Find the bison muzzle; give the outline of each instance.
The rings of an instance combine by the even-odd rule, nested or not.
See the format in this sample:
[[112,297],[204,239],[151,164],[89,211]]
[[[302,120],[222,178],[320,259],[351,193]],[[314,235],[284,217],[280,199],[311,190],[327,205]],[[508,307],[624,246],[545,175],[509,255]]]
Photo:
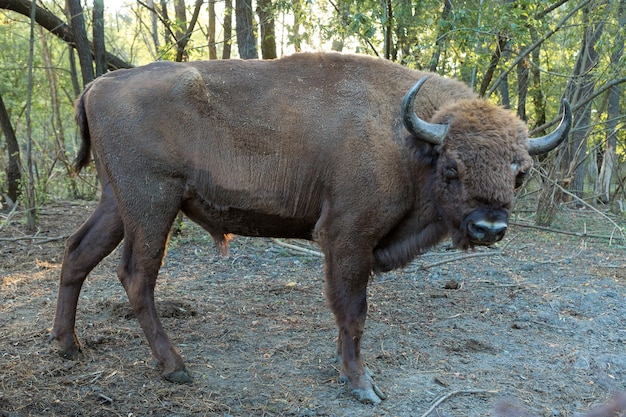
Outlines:
[[124,240],[117,274],[166,380],[185,383],[191,380],[182,358],[166,334],[155,310],[154,290],[171,226],[179,210],[208,231],[221,249],[226,249],[229,234],[310,239],[318,243],[324,255],[326,296],[338,329],[337,355],[341,361],[341,377],[359,400],[378,404],[385,397],[364,366],[360,351],[367,311],[366,289],[372,273],[400,268],[448,236],[460,249],[497,242],[505,233],[515,189],[532,165],[531,155],[552,150],[568,135],[572,115],[566,101],[562,123],[552,134],[529,140],[526,125],[509,111],[477,97],[465,84],[438,75],[415,71],[387,61],[364,56],[320,53],[295,55],[274,61],[238,60],[179,63],[157,62],[138,68],[111,72],[90,83],[76,102],[76,119],[83,139],[75,167],[81,170],[93,154],[102,189],[99,204],[89,219],[67,240],[52,334],[64,356],[73,358],[81,349],[75,333],[76,304],[86,275]]

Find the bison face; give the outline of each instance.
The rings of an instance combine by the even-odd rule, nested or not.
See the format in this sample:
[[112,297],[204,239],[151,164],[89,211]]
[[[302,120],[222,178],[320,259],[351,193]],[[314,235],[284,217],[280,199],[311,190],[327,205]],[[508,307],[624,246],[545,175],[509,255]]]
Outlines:
[[532,161],[527,149],[528,143],[526,125],[509,111],[480,100],[468,100],[455,103],[442,109],[434,116],[433,122],[448,125],[444,142],[434,148],[437,153],[432,189],[441,217],[446,221],[455,246],[466,249],[478,245],[490,245],[502,239],[508,226],[508,218],[515,191],[532,165]]
[[[560,124],[551,134],[529,140],[525,124],[509,111],[477,98],[452,101],[438,109],[430,122],[422,120],[415,112],[416,97],[422,85],[428,80],[424,76],[406,93],[401,106],[401,113],[404,126],[418,145],[416,149],[430,146],[428,157],[435,168],[430,189],[433,194],[431,200],[436,201],[440,216],[448,225],[449,232],[456,246],[466,249],[478,245],[490,245],[502,239],[508,225],[508,216],[512,203],[515,188],[519,186],[532,164],[530,156],[548,152],[560,144],[568,135],[572,121],[572,113],[567,100],[563,99],[563,116]],[[423,103],[432,103],[426,96]]]

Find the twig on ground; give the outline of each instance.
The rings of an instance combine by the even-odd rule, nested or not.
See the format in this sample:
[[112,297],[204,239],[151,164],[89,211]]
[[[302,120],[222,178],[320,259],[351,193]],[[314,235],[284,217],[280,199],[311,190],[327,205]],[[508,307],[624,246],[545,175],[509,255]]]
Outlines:
[[[565,194],[571,197],[582,204],[586,207],[595,212],[608,221],[612,224],[615,230],[619,231],[622,240],[626,240],[626,236],[624,233],[624,228],[620,227],[616,222],[611,219],[604,213],[591,205],[578,196],[562,187],[556,180],[550,178],[538,169],[533,168],[533,170],[539,173],[543,180],[550,182],[553,186],[558,188]],[[609,240],[611,243],[613,239],[612,234]]]
[[[511,221],[510,224],[515,225],[521,227],[529,228],[560,234],[579,237],[583,238],[585,237],[589,238],[602,239],[612,241],[616,239],[612,233],[610,236],[604,235],[600,235],[588,233],[586,231],[582,232],[576,232],[556,229],[548,227],[535,225],[527,223]],[[618,230],[621,234],[621,229],[613,229]]]
[[420,416],[425,417],[432,413],[439,405],[445,401],[453,396],[457,395],[466,394],[496,394],[500,392],[496,390],[485,390],[479,389],[477,390],[459,390],[450,392],[444,395],[437,400],[435,402],[425,413]]
[[555,329],[562,330],[567,331],[565,330],[570,330],[569,328],[553,325],[543,322],[536,320],[531,320],[532,323],[544,326]]
[[418,269],[425,270],[437,266],[448,263],[475,257],[482,257],[502,255],[505,250],[518,235],[514,235],[502,248],[496,251],[490,252],[485,252],[464,254],[456,257],[450,258],[443,260],[420,266]]
[[582,241],[581,246],[581,248],[577,253],[567,257],[561,258],[556,260],[538,261],[536,262],[539,264],[543,264],[560,263],[579,257],[581,253],[587,249],[587,245],[585,241]]
[[273,238],[272,237],[272,241],[278,245],[284,247],[306,254],[321,257],[323,257],[323,254],[321,252],[308,249],[295,245],[290,244],[283,241],[279,239]]
[[103,394],[99,393],[98,396],[100,398],[106,402],[111,403],[113,403],[113,399]]
[[[626,392],[622,392],[616,394],[608,403],[599,405],[587,411],[587,412],[575,415],[581,417],[604,417],[621,415],[620,413],[626,411]],[[501,403],[496,408],[496,415],[503,417],[533,417],[536,415],[524,409],[523,407],[512,404],[505,404]]]
[[10,211],[7,215],[6,219],[4,221],[0,226],[0,230],[1,230],[10,222],[11,218],[15,213],[18,207],[19,203],[19,202],[16,201],[13,205],[12,209]]
[[586,412],[582,417],[594,417],[617,416],[626,410],[626,392],[622,392],[615,395],[609,403],[600,405],[593,408]]
[[0,241],[11,242],[17,242],[23,240],[29,240],[33,241],[38,240],[37,243],[41,244],[42,243],[46,243],[55,241],[62,240],[68,237],[68,235],[61,235],[56,237],[36,236],[27,236],[8,238],[0,238]]
[[465,254],[456,257],[450,258],[443,260],[424,265],[422,265],[417,269],[426,270],[430,268],[444,264],[453,262],[470,258],[481,257],[486,257],[491,256],[502,255],[502,251],[498,251],[494,252],[485,252]]

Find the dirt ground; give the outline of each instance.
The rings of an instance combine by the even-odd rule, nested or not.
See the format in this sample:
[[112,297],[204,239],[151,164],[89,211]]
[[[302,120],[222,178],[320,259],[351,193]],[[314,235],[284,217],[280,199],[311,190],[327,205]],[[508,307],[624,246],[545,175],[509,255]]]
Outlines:
[[[403,270],[374,277],[369,290],[370,306],[362,354],[388,399],[378,406],[357,403],[339,382],[337,364],[333,362],[336,331],[324,298],[321,258],[293,251],[267,239],[235,238],[228,257],[217,256],[209,236],[190,223],[171,242],[156,292],[163,324],[182,353],[195,382],[191,385],[176,385],[162,380],[116,276],[117,250],[91,273],[82,291],[76,328],[84,350],[77,362],[61,359],[48,337],[52,322],[65,237],[91,214],[95,202],[65,202],[46,205],[39,214],[40,228],[35,238],[28,238],[21,215],[0,215],[0,416],[423,416],[436,400],[448,394],[430,416],[477,416],[500,415],[494,410],[503,404],[515,404],[514,416],[573,416],[610,399],[613,393],[626,390],[626,261],[624,240],[564,235],[515,225],[497,247],[479,249],[468,258],[445,243]],[[585,211],[561,212],[568,230],[608,236],[615,232],[608,221]],[[304,241],[289,242],[316,250]]]

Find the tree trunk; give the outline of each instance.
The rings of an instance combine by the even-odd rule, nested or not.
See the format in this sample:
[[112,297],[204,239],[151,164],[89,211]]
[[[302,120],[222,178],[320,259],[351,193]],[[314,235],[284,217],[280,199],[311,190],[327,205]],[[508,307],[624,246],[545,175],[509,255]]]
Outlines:
[[20,150],[15,133],[11,123],[10,118],[5,106],[1,94],[0,97],[0,123],[7,145],[8,157],[7,172],[6,170],[8,190],[1,190],[6,192],[12,203],[16,202],[21,193],[21,173]]
[[66,0],[66,7],[69,14],[70,24],[74,39],[74,45],[78,53],[82,76],[83,83],[83,87],[85,86],[94,79],[94,72],[92,58],[84,22],[83,10],[81,5],[80,0]]
[[34,37],[35,18],[37,6],[36,0],[32,2],[31,9],[28,68],[27,75],[26,121],[27,151],[26,153],[28,178],[27,195],[27,229],[30,233],[35,231],[37,214],[36,207],[35,184],[32,153],[32,131],[31,114],[32,104],[33,82],[34,52]]
[[102,75],[107,72],[107,67],[105,51],[104,17],[104,0],[93,0],[93,40],[94,58],[96,70],[96,77]]
[[[535,126],[543,126],[546,122],[546,104],[542,89],[541,81],[540,58],[540,45],[531,52],[532,59],[535,64],[531,66],[531,78],[530,93],[534,108],[534,122]],[[536,35],[531,39],[535,40]]]
[[484,95],[493,77],[493,75],[498,64],[509,40],[508,36],[502,33],[498,34],[498,41],[492,54],[491,60],[489,65],[482,80],[479,95],[482,96]]
[[[499,89],[501,98],[501,105],[509,110],[511,108],[510,95],[508,77],[506,74],[502,82]],[[503,52],[504,59],[506,60],[510,59],[510,50],[506,48]]]
[[[41,26],[50,32],[67,43],[73,46],[75,45],[75,41],[73,33],[70,27],[62,20],[45,9],[36,8],[35,21]],[[14,11],[30,18],[31,2],[28,0],[0,0],[0,9],[6,9]],[[133,65],[110,53],[106,53],[106,59],[110,70],[133,67]],[[92,48],[91,42],[88,48]]]
[[[566,22],[581,9],[585,7],[594,0],[583,0],[578,4],[564,16],[549,30],[539,38],[531,45],[518,53],[517,58],[514,59],[509,68],[502,72],[489,89],[484,96],[487,97],[500,86],[500,84],[510,71],[515,68],[520,61],[525,59],[530,53],[558,31],[562,29]],[[554,10],[552,6],[547,9],[537,15],[545,16],[549,11]],[[559,0],[559,3],[567,1],[565,0]]]
[[258,0],[257,13],[259,17],[260,27],[260,34],[262,58],[265,59],[273,59],[277,58],[277,54],[274,16],[272,10],[271,0]]
[[168,4],[168,0],[160,0],[161,12],[164,25],[164,37],[166,48],[168,48],[172,43],[171,23],[169,17],[168,9],[167,8]]
[[256,38],[254,32],[255,27],[253,18],[251,0],[236,0],[236,23],[237,41],[240,58],[245,59],[254,59],[258,58],[256,43]]
[[177,0],[175,3],[175,11],[176,21],[174,25],[167,19],[167,4],[165,0],[161,0],[161,4],[165,31],[167,39],[171,39],[173,35],[175,39],[175,46],[176,54],[174,60],[178,62],[188,61],[189,57],[186,48],[198,19],[203,0],[196,0],[191,20],[187,23],[186,12],[186,8],[184,0]]
[[[606,204],[610,202],[611,196],[610,192],[611,180],[617,161],[617,156],[616,152],[617,144],[618,122],[620,118],[620,98],[623,93],[621,84],[617,84],[610,88],[608,94],[609,95],[607,111],[606,132],[606,143],[599,176],[596,184],[594,193],[598,201]],[[610,68],[615,74],[619,74],[622,69],[621,61],[624,49],[624,39],[621,31],[617,31],[610,60]],[[618,27],[623,28],[626,26],[626,0],[620,0],[617,6],[617,15]]]
[[187,27],[186,8],[184,0],[177,0],[174,2],[175,18],[176,22],[174,26],[174,33],[176,41],[176,62],[188,61],[188,55],[186,52],[183,44],[185,35],[187,32]]
[[56,153],[58,159],[64,166],[66,170],[71,192],[74,198],[78,198],[78,191],[75,179],[73,175],[73,170],[71,162],[67,158],[67,152],[61,111],[59,105],[58,83],[55,71],[54,72],[46,37],[42,27],[40,27],[40,36],[42,47],[42,58],[50,89],[50,97],[52,113],[52,125],[57,145]]
[[518,96],[517,115],[522,121],[527,121],[526,106],[527,95],[529,84],[529,70],[530,64],[528,60],[525,59],[520,61],[517,65],[517,92]]
[[[585,160],[587,156],[587,142],[589,135],[591,115],[591,102],[581,107],[574,115],[575,124],[572,130],[572,139],[565,148],[566,156],[562,162],[562,171],[574,176],[570,189],[576,196],[582,197],[584,187],[585,169]],[[604,22],[590,23],[585,32],[575,68],[573,81],[570,86],[568,95],[575,104],[593,93],[595,83],[592,71],[598,61],[598,53],[594,47],[601,36],[604,26]],[[584,9],[588,19],[590,10]]]
[[[551,225],[556,215],[558,207],[564,196],[564,189],[568,188],[571,178],[566,178],[553,183],[544,183],[538,199],[537,209],[535,221],[535,225],[547,227]],[[556,165],[555,163],[545,176],[552,179],[555,175],[554,168]]]
[[345,38],[346,27],[348,26],[349,22],[348,23],[350,12],[350,2],[347,0],[338,0],[334,3],[335,10],[338,16],[340,24],[338,29],[335,33],[333,37],[331,49],[334,51],[340,52],[343,50]]
[[68,56],[70,76],[71,80],[74,97],[78,97],[82,89],[78,77],[74,48],[70,45],[68,45]]
[[155,50],[154,56],[157,57],[160,53],[160,42],[158,34],[158,27],[157,22],[158,16],[157,12],[155,8],[154,0],[147,0],[147,5],[150,11],[150,21],[151,35]]
[[216,27],[215,0],[208,0],[208,21],[207,42],[209,54],[209,59],[213,60],[217,59],[216,36]]
[[301,52],[301,46],[300,27],[300,23],[303,19],[304,15],[302,4],[302,0],[291,0],[291,6],[293,13],[294,22],[291,33],[290,39],[296,53],[297,52]]
[[393,8],[391,0],[384,0],[383,4],[385,8],[383,15],[385,19],[383,23],[384,39],[384,53],[385,59],[390,60],[392,55],[393,24]]
[[232,0],[224,0],[224,20],[223,24],[224,36],[224,40],[222,52],[222,59],[230,59],[231,55],[232,33]]
[[[441,54],[441,52],[445,47],[445,38],[443,35],[451,29],[450,24],[446,23],[439,25],[439,30],[436,42],[435,43],[435,50],[429,64],[429,71],[434,72],[437,70]],[[446,22],[448,17],[452,10],[452,4],[451,0],[444,0],[444,7],[442,12],[440,22]]]
[[[582,189],[585,173],[585,166],[584,162],[587,152],[587,146],[586,141],[588,132],[591,110],[591,104],[589,103],[574,112],[574,125],[571,132],[571,139],[557,149],[555,162],[549,167],[547,175],[550,178],[561,178],[554,181],[560,185],[573,191],[575,195],[582,196]],[[592,23],[588,22],[589,10],[585,7],[583,11],[584,20],[588,23],[573,71],[572,79],[576,82],[568,82],[565,95],[574,105],[592,93],[594,87],[592,78],[591,70],[597,62],[597,53],[594,46],[603,30],[603,23]],[[536,224],[543,226],[548,226],[553,222],[559,204],[564,200],[565,194],[552,183],[545,183],[539,196],[537,209]]]
[[395,27],[396,44],[393,50],[391,59],[397,62],[399,58],[401,64],[406,65],[411,61],[414,62],[421,68],[419,50],[417,47],[412,55],[411,47],[417,43],[415,33],[412,29],[415,19],[411,0],[401,0],[396,3],[394,21],[396,22]]

